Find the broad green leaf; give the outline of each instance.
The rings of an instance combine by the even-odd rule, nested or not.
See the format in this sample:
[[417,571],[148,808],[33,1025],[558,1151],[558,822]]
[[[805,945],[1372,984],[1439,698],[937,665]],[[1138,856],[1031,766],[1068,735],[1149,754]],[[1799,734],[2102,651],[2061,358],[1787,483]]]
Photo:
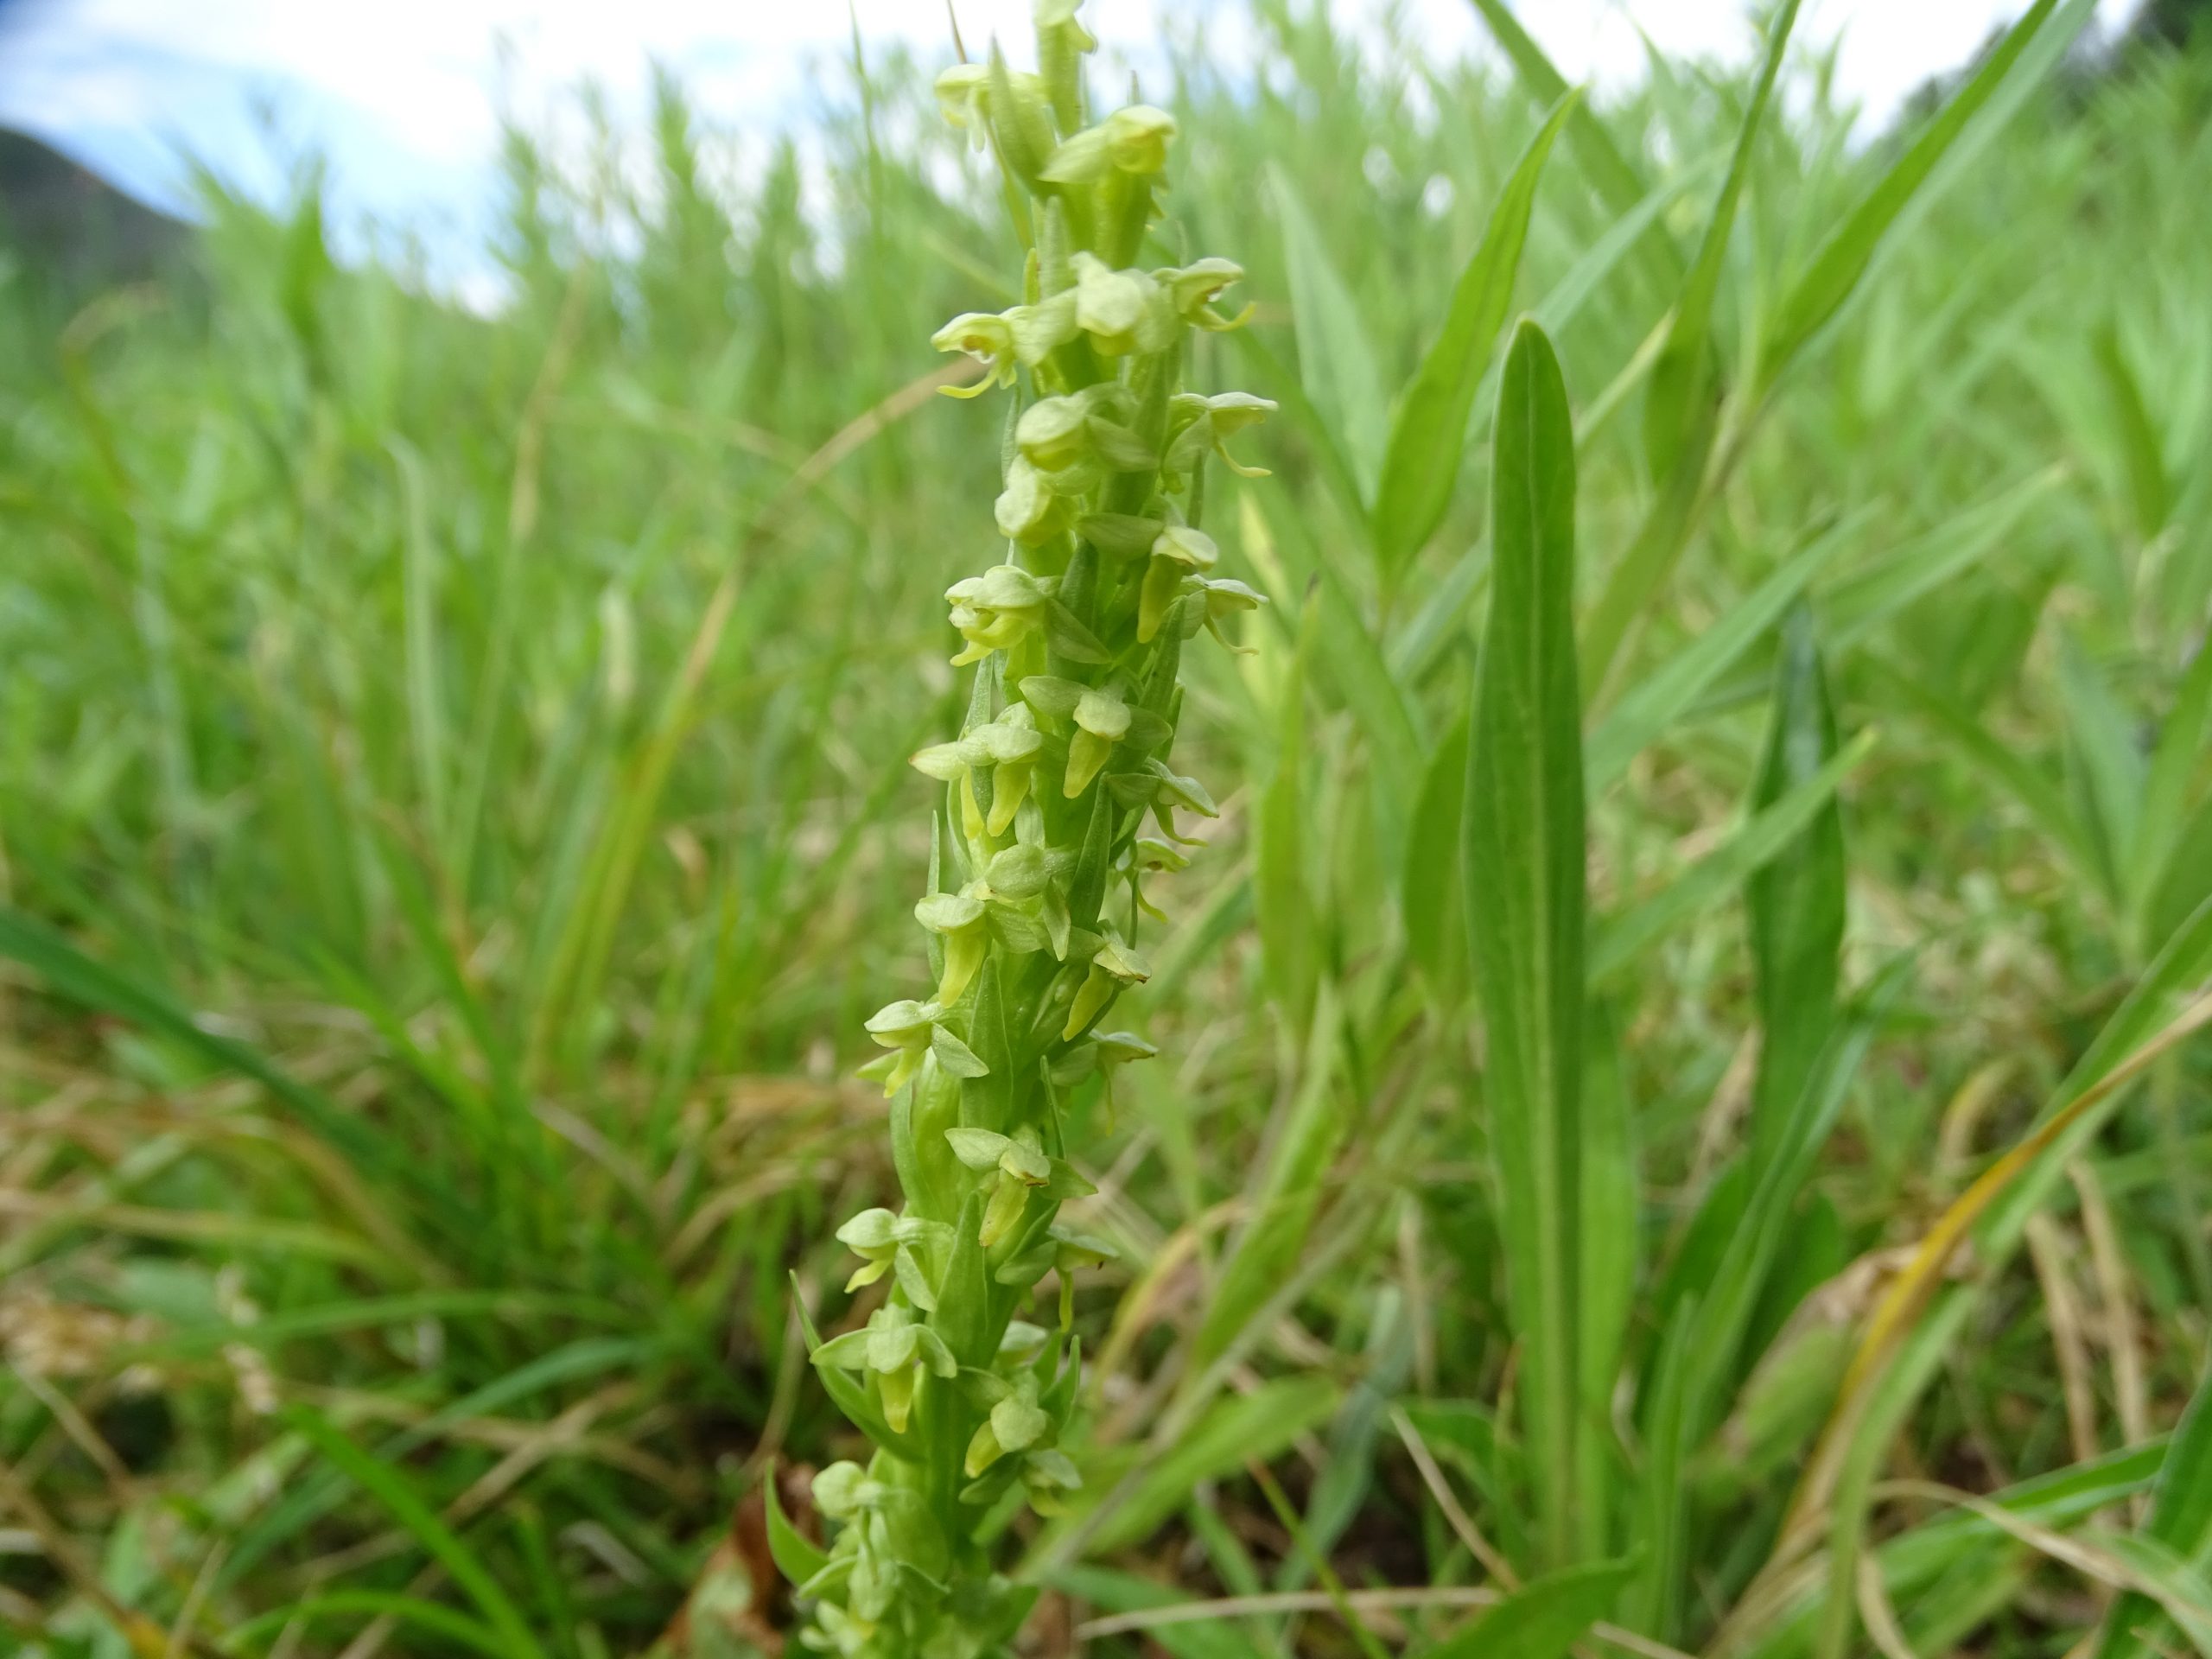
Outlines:
[[[1830,235],[1777,309],[1763,353],[1762,376],[1770,384],[1797,353],[1852,296],[1890,229],[1984,105],[1987,104],[2058,8],[2059,0],[2037,0],[1956,94]],[[2039,72],[2071,40],[2094,10],[2094,0],[2069,0],[2064,15],[2031,67]]]
[[[1833,1025],[1846,918],[1846,861],[1842,815],[1832,793],[1797,838],[1748,877],[1745,899],[1761,1033],[1758,1067],[1752,1092],[1750,1139],[1753,1169],[1762,1169],[1775,1155],[1789,1114]],[[1835,721],[1810,614],[1801,608],[1789,620],[1777,665],[1772,721],[1751,804],[1754,815],[1774,807],[1834,757],[1838,746]]]
[[444,1569],[476,1606],[498,1640],[499,1649],[512,1659],[542,1659],[542,1649],[493,1574],[447,1525],[397,1469],[365,1454],[317,1411],[296,1405],[285,1413],[288,1420],[324,1457],[380,1503]]
[[1389,410],[1370,339],[1374,333],[1328,255],[1326,240],[1309,214],[1287,173],[1271,163],[1268,175],[1282,229],[1300,362],[1300,377],[1311,403],[1327,423],[1350,463],[1363,503],[1373,501],[1389,423]]
[[1573,627],[1575,461],[1567,394],[1549,342],[1533,323],[1522,321],[1510,348],[1494,427],[1491,600],[1477,692],[1463,829],[1465,895],[1472,970],[1484,1018],[1488,1060],[1483,1090],[1497,1177],[1511,1314],[1522,1353],[1522,1398],[1543,1560],[1558,1564],[1572,1558],[1580,1534],[1573,1499],[1579,1470],[1579,1236],[1586,845],[1580,720]]
[[1688,439],[1698,424],[1691,406],[1710,396],[1713,377],[1712,313],[1741,194],[1749,172],[1758,133],[1781,67],[1801,0],[1784,0],[1772,22],[1760,73],[1739,128],[1728,170],[1709,217],[1700,248],[1674,304],[1664,339],[1651,369],[1645,397],[1643,435],[1647,467],[1655,480],[1669,479],[1688,452],[1695,465],[1702,466],[1702,445],[1691,445]]
[[1834,556],[1853,539],[1866,520],[1859,516],[1813,537],[1656,671],[1621,696],[1592,731],[1587,746],[1587,787],[1593,796],[1619,779],[1637,754],[1659,738],[1751,644],[1770,628]]
[[1454,289],[1442,329],[1427,353],[1395,414],[1381,469],[1370,524],[1385,585],[1395,588],[1408,563],[1443,519],[1461,466],[1469,420],[1485,360],[1508,313],[1539,180],[1559,130],[1580,101],[1572,92],[1560,99],[1527,148],[1493,208],[1484,237]]
[[1426,1651],[1425,1659],[1560,1659],[1592,1624],[1606,1614],[1633,1570],[1633,1561],[1613,1560],[1562,1568],[1522,1586],[1487,1613]]

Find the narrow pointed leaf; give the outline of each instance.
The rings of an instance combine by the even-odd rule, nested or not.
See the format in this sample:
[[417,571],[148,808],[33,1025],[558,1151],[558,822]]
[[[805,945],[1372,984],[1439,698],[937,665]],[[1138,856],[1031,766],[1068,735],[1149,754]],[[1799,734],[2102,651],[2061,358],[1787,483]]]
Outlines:
[[1572,91],[1560,99],[1525,150],[1494,207],[1484,237],[1454,289],[1444,325],[1420,365],[1394,419],[1374,503],[1371,530],[1384,581],[1393,583],[1442,520],[1460,469],[1471,410],[1485,361],[1508,313],[1539,181],[1558,132],[1580,100]]
[[1580,1406],[1577,1302],[1586,849],[1580,717],[1573,625],[1575,464],[1571,414],[1556,359],[1541,330],[1525,321],[1516,331],[1502,380],[1494,434],[1491,599],[1477,696],[1464,823],[1464,878],[1471,959],[1488,1039],[1484,1092],[1497,1173],[1511,1313],[1522,1353],[1522,1389],[1534,1494],[1545,1560],[1564,1563],[1574,1553]]

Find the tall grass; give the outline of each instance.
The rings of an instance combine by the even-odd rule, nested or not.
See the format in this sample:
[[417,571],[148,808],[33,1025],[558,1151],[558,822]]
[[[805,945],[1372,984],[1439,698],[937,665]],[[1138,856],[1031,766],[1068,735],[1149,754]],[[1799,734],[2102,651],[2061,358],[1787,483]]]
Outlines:
[[[1160,87],[1190,144],[1148,264],[1237,250],[1256,315],[1198,347],[1193,378],[1275,397],[1283,418],[1237,448],[1276,478],[1209,500],[1224,571],[1278,597],[1241,658],[1194,663],[1179,740],[1224,797],[1206,857],[1156,883],[1147,1034],[1173,1060],[1072,1100],[1096,1195],[1070,1210],[1122,1254],[1080,1292],[1079,1501],[1003,1547],[1047,1596],[1032,1627],[1126,1652],[1547,1651],[1627,1639],[1720,1654],[2064,1650],[2101,1621],[2110,1653],[2204,1643],[2207,1325],[2205,1018],[2212,561],[2212,231],[2178,205],[2212,166],[2212,64],[2147,56],[2092,81],[2058,65],[2082,8],[2043,5],[1942,106],[1856,146],[1777,10],[1751,76],[1661,61],[1634,94],[1580,103],[1488,0],[1496,67],[1356,48],[1312,11],[1259,3],[1260,73],[1232,84],[1193,47]],[[0,569],[0,1054],[5,1057],[0,1613],[44,1650],[612,1652],[708,1638],[769,1646],[788,1612],[728,1510],[777,1458],[824,1463],[852,1449],[804,1375],[787,1272],[829,1332],[863,1322],[830,1230],[891,1191],[861,1027],[886,985],[927,977],[906,914],[927,787],[905,760],[961,719],[935,598],[987,545],[997,474],[921,343],[946,315],[1014,302],[972,251],[999,243],[996,185],[936,123],[925,67],[871,60],[869,90],[798,148],[753,153],[734,198],[708,187],[709,124],[667,86],[639,167],[563,167],[511,136],[507,312],[472,319],[328,255],[312,179],[281,215],[211,194],[194,279],[56,312],[9,279]]]

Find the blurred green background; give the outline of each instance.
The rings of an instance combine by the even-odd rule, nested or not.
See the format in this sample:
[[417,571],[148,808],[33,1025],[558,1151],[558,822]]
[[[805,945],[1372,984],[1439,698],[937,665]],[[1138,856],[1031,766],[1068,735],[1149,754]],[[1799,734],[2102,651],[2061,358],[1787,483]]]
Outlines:
[[[939,594],[991,556],[999,443],[983,408],[936,397],[930,335],[950,315],[1017,299],[1019,266],[981,160],[934,111],[934,65],[880,58],[738,200],[702,181],[709,122],[665,80],[647,170],[509,132],[498,253],[512,301],[494,315],[424,298],[404,271],[340,262],[311,169],[281,213],[207,183],[202,223],[127,281],[63,269],[20,244],[0,283],[0,1611],[26,1651],[93,1656],[463,1651],[379,1596],[485,1608],[490,1592],[559,1655],[773,1648],[785,1618],[734,1507],[773,1459],[824,1460],[844,1444],[794,1341],[796,1293],[826,1328],[847,1316],[830,1232],[887,1188],[878,1092],[853,1078],[862,1020],[927,976],[907,915],[926,857],[931,786],[905,757],[957,729],[964,700]],[[1876,734],[1813,804],[1849,850],[1841,976],[1881,991],[1731,1384],[1735,1405],[1684,1449],[1678,1595],[1654,1635],[1702,1651],[1754,1578],[1834,1397],[1847,1340],[1910,1246],[2025,1130],[2056,1082],[2212,885],[2204,683],[2193,672],[2212,598],[2212,41],[2050,61],[2069,7],[1943,160],[1834,322],[1770,390],[1751,381],[1758,341],[1822,238],[1933,113],[1935,87],[1895,130],[1847,143],[1817,58],[1794,59],[1750,156],[1711,329],[1726,458],[1678,560],[1624,631],[1595,713],[1630,707],[1649,728],[1592,797],[1603,982],[1643,1177],[1626,1198],[1637,1265],[1615,1403],[1624,1466],[1641,1467],[1638,1380],[1745,1200],[1740,1154],[1760,1026],[1743,898],[1777,849],[1750,844],[1777,642],[1818,639],[1842,735]],[[1223,480],[1212,525],[1230,573],[1277,602],[1245,628],[1257,655],[1207,654],[1185,718],[1186,751],[1224,805],[1169,925],[1138,1017],[1164,1058],[1085,1105],[1101,1195],[1084,1220],[1124,1257],[1078,1299],[1095,1357],[1092,1459],[1101,1491],[1136,1461],[1155,1481],[1092,1529],[1032,1650],[1061,1652],[1073,1624],[1171,1594],[1301,1591],[1306,1560],[1243,1469],[1270,1459],[1349,1582],[1458,1582],[1469,1569],[1421,1459],[1444,1466],[1477,1533],[1516,1560],[1529,1528],[1507,1420],[1514,1360],[1463,965],[1432,937],[1449,894],[1405,880],[1471,680],[1484,593],[1486,441],[1473,442],[1445,527],[1400,572],[1375,558],[1357,474],[1542,113],[1525,72],[1438,60],[1261,0],[1257,73],[1173,75],[1181,137],[1160,242],[1247,266],[1252,324],[1208,339],[1193,384],[1261,392],[1284,415],[1240,444],[1272,480]],[[2181,1049],[2149,1070],[1904,1404],[1879,1475],[1989,1494],[2072,1465],[2135,1471],[2063,1518],[2125,1521],[2206,1355],[2212,1112],[2203,1058]],[[1537,194],[1516,305],[1557,341],[1578,413],[1586,615],[1659,499],[1638,418],[1655,343],[1711,208],[1751,90],[1750,75],[1656,59],[1635,90],[1568,128]],[[1994,1526],[1899,1579],[1895,1618],[1914,1650],[2058,1654],[2109,1594],[2093,1574]],[[1224,1404],[1148,1442],[1247,1204],[1287,1132],[1318,1160],[1294,1281],[1224,1379]],[[1328,1621],[1274,1615],[1118,1636],[1093,1650],[1204,1655],[1351,1651]],[[1873,1538],[1969,1512],[1923,1493],[1868,1500]],[[1317,984],[1341,1014],[1340,1049],[1308,1042]]]

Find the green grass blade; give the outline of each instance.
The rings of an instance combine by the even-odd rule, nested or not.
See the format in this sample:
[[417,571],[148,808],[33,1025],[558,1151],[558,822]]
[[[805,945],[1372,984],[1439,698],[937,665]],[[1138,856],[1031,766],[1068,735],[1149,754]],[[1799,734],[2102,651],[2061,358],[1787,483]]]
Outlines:
[[1594,797],[1624,775],[1634,757],[1662,735],[1761,636],[1768,631],[1843,548],[1850,544],[1866,520],[1856,517],[1812,538],[1669,661],[1620,697],[1592,730],[1587,746],[1587,788]]
[[1618,1455],[1611,1412],[1635,1301],[1640,1254],[1640,1198],[1637,1147],[1616,1018],[1609,1005],[1593,997],[1586,1016],[1580,1202],[1584,1229],[1579,1259],[1582,1433],[1580,1508],[1583,1553],[1595,1559],[1611,1548]]
[[1646,463],[1654,480],[1668,480],[1682,459],[1695,421],[1691,406],[1708,397],[1713,372],[1712,313],[1741,194],[1749,173],[1757,140],[1780,69],[1801,0],[1785,0],[1770,27],[1766,54],[1736,139],[1729,168],[1710,214],[1699,250],[1673,306],[1666,335],[1651,370],[1645,397],[1643,434]]
[[90,957],[57,931],[19,911],[0,906],[0,953],[35,973],[55,995],[81,1006],[122,1019],[172,1041],[208,1064],[257,1082],[297,1114],[310,1128],[364,1167],[390,1166],[390,1147],[367,1132],[334,1102],[300,1082],[251,1047],[207,1030],[161,990],[123,969]]
[[1385,587],[1395,588],[1406,567],[1443,520],[1460,468],[1471,415],[1485,362],[1509,310],[1539,181],[1559,130],[1579,104],[1579,94],[1570,92],[1560,99],[1526,149],[1499,196],[1478,247],[1458,280],[1442,328],[1425,356],[1395,414],[1381,468],[1370,527]]
[[499,1650],[512,1659],[543,1659],[543,1650],[495,1578],[396,1469],[365,1454],[323,1416],[308,1408],[294,1406],[287,1414],[290,1422],[331,1463],[379,1502],[446,1571],[477,1607],[497,1639]]
[[1823,589],[1821,606],[1825,632],[1839,659],[1846,648],[1868,637],[1878,626],[1955,577],[1973,568],[2008,540],[2031,508],[2042,505],[2067,476],[2065,467],[2054,466],[2038,471],[1923,535],[1914,537]]
[[1592,984],[1607,984],[1641,954],[1688,918],[1698,914],[1792,845],[1828,806],[1842,781],[1876,744],[1876,732],[1863,731],[1819,769],[1770,806],[1747,820],[1665,888],[1607,922],[1599,930],[1592,948],[1588,970]]
[[1333,987],[1324,979],[1316,997],[1299,1087],[1280,1126],[1270,1136],[1271,1152],[1252,1177],[1248,1193],[1248,1220],[1222,1273],[1194,1340],[1192,1376],[1202,1375],[1234,1344],[1248,1325],[1284,1284],[1305,1246],[1329,1168],[1351,1126],[1351,1115],[1340,1106],[1335,1093],[1341,1051],[1342,1007]]
[[1090,1553],[1105,1555],[1143,1539],[1187,1502],[1193,1485],[1242,1470],[1249,1460],[1263,1462],[1277,1455],[1297,1439],[1327,1421],[1340,1404],[1339,1389],[1325,1377],[1310,1375],[1272,1380],[1249,1394],[1231,1395],[1217,1402],[1199,1421],[1159,1453],[1091,1534],[1088,1546]]
[[1523,1390],[1532,1478],[1544,1560],[1561,1565],[1579,1547],[1573,1496],[1579,1465],[1578,1262],[1586,846],[1582,756],[1573,623],[1575,467],[1571,415],[1557,360],[1541,330],[1525,321],[1516,332],[1502,381],[1494,434],[1491,601],[1477,695],[1464,823],[1465,888],[1471,963],[1489,1038],[1484,1100],[1490,1114],[1514,1325],[1523,1348]]
[[1269,176],[1282,229],[1302,382],[1311,404],[1320,413],[1350,464],[1363,502],[1373,501],[1389,424],[1389,409],[1371,340],[1375,333],[1327,252],[1326,242],[1284,169],[1270,166]]
[[2199,649],[2190,664],[2153,747],[2144,782],[2136,850],[2130,874],[2140,883],[2133,901],[2139,922],[2142,907],[2159,887],[2173,861],[2189,816],[2189,791],[2202,751],[2208,715],[2212,713],[2212,651]]
[[1464,982],[1466,970],[1460,856],[1471,721],[1463,717],[1441,741],[1431,762],[1412,818],[1402,886],[1402,905],[1409,955],[1431,981],[1440,1002],[1447,1001]]
[[321,1619],[346,1616],[395,1619],[497,1659],[507,1659],[512,1651],[491,1628],[450,1608],[420,1597],[364,1590],[340,1590],[314,1596],[296,1604],[272,1610],[230,1630],[226,1637],[226,1645],[246,1649],[264,1637],[276,1636],[295,1624],[306,1625]]
[[[2143,1535],[2169,1549],[2202,1572],[2212,1567],[2212,1369],[2207,1370],[2168,1445],[2152,1489],[2150,1513],[2143,1527]],[[2137,1630],[2155,1618],[2148,1597],[2132,1593],[2119,1599],[2107,1615],[2098,1659],[2134,1659],[2151,1651],[2151,1645]]]
[[2058,787],[2024,756],[1991,735],[1980,724],[1936,691],[1897,673],[1885,673],[1885,686],[1903,700],[1967,761],[2013,800],[2089,881],[2102,887],[2104,873],[2086,833]]
[[2136,722],[2115,697],[2106,677],[2090,660],[2072,631],[2062,632],[2057,655],[2058,678],[2074,763],[2078,766],[2083,799],[2082,815],[2114,898],[2124,899],[2139,879],[2134,874],[2140,810],[2145,788],[2145,766],[2136,738]]
[[[1613,214],[1626,214],[1646,193],[1646,182],[1595,113],[1586,105],[1576,107],[1569,124],[1569,137],[1584,172]],[[1540,108],[1552,109],[1568,93],[1569,85],[1539,45],[1521,25],[1505,0],[1471,0],[1491,33],[1514,67],[1516,74]],[[1653,226],[1643,243],[1645,262],[1664,286],[1679,282],[1682,269],[1681,256],[1663,226]]]
[[[2037,0],[1970,79],[1827,238],[1776,312],[1763,355],[1762,375],[1770,384],[1821,327],[1841,308],[1862,280],[1889,230],[2058,10],[2059,0]],[[2053,35],[2056,44],[2037,56],[2046,61],[2073,38],[2094,10],[2094,0],[2069,0],[2065,16]]]
[[[1792,1101],[1798,1097],[1833,1025],[1846,918],[1846,857],[1842,815],[1832,793],[1796,839],[1746,879],[1745,899],[1761,1033],[1758,1069],[1753,1085],[1750,1139],[1753,1170],[1763,1168],[1777,1153]],[[1801,609],[1789,620],[1777,665],[1772,725],[1751,803],[1754,815],[1770,809],[1819,772],[1838,752],[1836,723],[1809,613]]]
[[1633,1561],[1614,1560],[1563,1568],[1524,1585],[1487,1613],[1426,1651],[1425,1659],[1560,1659],[1610,1608],[1633,1570]]
[[1309,1025],[1320,967],[1321,935],[1306,874],[1306,677],[1320,618],[1319,596],[1311,595],[1300,618],[1297,649],[1280,689],[1279,734],[1274,772],[1262,791],[1255,823],[1252,887],[1268,982],[1287,1019],[1300,1028]]

